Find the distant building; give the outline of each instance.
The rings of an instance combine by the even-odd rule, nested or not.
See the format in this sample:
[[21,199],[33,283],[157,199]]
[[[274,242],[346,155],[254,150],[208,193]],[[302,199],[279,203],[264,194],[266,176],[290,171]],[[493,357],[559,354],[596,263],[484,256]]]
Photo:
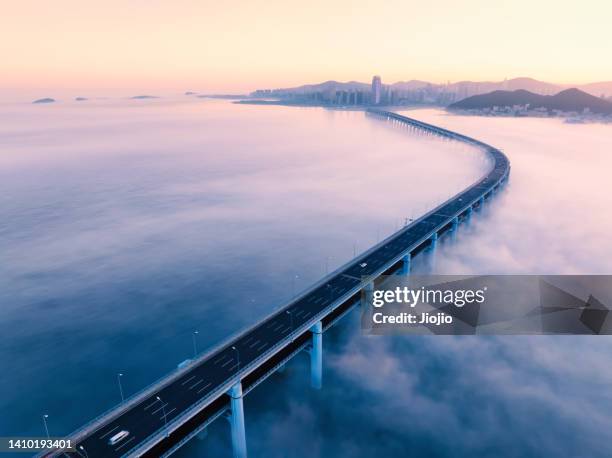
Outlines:
[[382,95],[382,84],[381,77],[379,76],[374,76],[372,80],[372,94],[371,100],[372,98],[372,104],[376,105],[380,104]]

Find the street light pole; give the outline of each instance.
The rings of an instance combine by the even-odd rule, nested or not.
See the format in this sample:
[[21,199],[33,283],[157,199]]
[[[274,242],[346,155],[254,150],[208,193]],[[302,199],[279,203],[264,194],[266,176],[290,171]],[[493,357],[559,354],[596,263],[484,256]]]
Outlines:
[[196,336],[197,336],[199,332],[196,330],[195,330],[192,335],[194,352],[194,360],[197,356],[197,347]]
[[167,419],[165,411],[165,407],[164,403],[159,396],[156,396],[156,399],[161,403],[164,421],[164,425],[166,429],[166,437],[170,437],[169,436],[167,429]]
[[85,458],[88,458],[88,454],[84,447],[81,445],[79,446],[80,450],[82,450],[85,455]]
[[49,417],[47,416],[49,415],[45,414],[42,416],[45,430],[46,431],[47,439],[50,439],[50,436],[46,419]]
[[295,281],[300,277],[297,274],[293,276],[292,277],[292,297],[295,297]]
[[121,382],[121,378],[123,375],[122,373],[118,373],[117,378],[120,394],[121,398],[121,402],[124,402],[124,396]]
[[237,368],[239,371],[240,367],[240,355],[238,349],[234,346],[231,347],[236,353],[237,362],[238,366]]

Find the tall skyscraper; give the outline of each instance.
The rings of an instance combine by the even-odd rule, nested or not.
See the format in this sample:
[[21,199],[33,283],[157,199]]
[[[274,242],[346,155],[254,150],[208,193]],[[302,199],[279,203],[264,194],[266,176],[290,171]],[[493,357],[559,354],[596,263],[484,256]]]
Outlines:
[[372,104],[376,105],[380,104],[381,100],[382,90],[382,84],[381,77],[377,75],[373,77],[372,82]]

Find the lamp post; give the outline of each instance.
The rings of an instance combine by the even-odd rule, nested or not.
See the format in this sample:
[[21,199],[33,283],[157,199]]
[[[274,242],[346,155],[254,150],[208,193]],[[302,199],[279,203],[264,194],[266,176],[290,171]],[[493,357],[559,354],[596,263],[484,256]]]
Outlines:
[[121,378],[123,375],[122,373],[118,373],[117,378],[120,394],[121,398],[121,402],[125,401],[124,400],[124,396],[121,382]]
[[297,274],[292,276],[292,297],[295,297],[295,281],[300,277]]
[[329,272],[329,261],[333,259],[331,256],[327,256],[325,259],[325,274],[328,274]]
[[285,312],[289,315],[290,319],[290,324],[291,332],[293,332],[293,315],[291,311],[289,310],[288,310]]
[[230,347],[236,352],[237,363],[238,365],[237,370],[241,369],[240,368],[240,355],[238,349],[234,346]]
[[81,445],[79,446],[80,450],[82,450],[85,455],[85,458],[88,458],[88,454],[84,447]]
[[196,337],[199,333],[198,330],[195,330],[192,335],[193,344],[194,354],[194,360],[197,356],[197,344]]
[[[167,430],[167,428],[167,419],[165,411],[165,405],[163,401],[161,400],[160,396],[156,396],[156,399],[161,403],[164,421],[164,425]],[[168,437],[169,436],[168,431],[166,431],[166,437]]]
[[47,438],[48,439],[50,439],[50,436],[46,419],[49,417],[47,416],[49,415],[45,414],[42,416],[45,430]]

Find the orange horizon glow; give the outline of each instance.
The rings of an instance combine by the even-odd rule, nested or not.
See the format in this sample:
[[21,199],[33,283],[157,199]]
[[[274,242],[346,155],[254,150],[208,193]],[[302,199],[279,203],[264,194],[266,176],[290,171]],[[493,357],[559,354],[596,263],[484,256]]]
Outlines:
[[133,0],[128,2],[113,0],[98,3],[63,0],[51,2],[24,1],[5,3],[0,21],[0,85],[4,90],[19,91],[53,90],[71,92],[90,90],[111,91],[185,91],[242,93],[261,88],[287,87],[330,80],[369,82],[373,74],[381,74],[385,83],[415,79],[438,83],[462,81],[493,81],[525,76],[557,84],[576,84],[612,80],[612,61],[607,55],[612,46],[608,27],[612,4],[606,1],[586,0],[577,5],[568,6],[556,1],[536,1],[518,0],[504,5],[483,0],[440,0],[434,4],[395,0],[376,2],[347,0],[298,2],[272,0],[237,2]]

